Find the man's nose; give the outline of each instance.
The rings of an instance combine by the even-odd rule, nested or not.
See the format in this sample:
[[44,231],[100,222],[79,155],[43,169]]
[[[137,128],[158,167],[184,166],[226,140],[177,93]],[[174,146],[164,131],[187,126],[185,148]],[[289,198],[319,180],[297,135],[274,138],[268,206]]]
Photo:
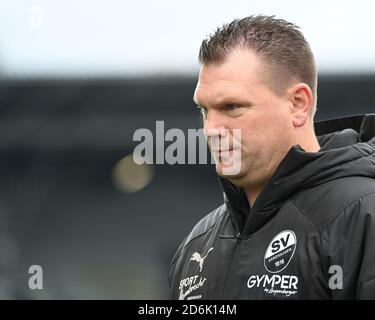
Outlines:
[[225,126],[224,122],[220,114],[215,110],[210,110],[207,114],[206,119],[204,123],[204,132],[207,138],[208,137],[225,137],[228,132],[228,131]]

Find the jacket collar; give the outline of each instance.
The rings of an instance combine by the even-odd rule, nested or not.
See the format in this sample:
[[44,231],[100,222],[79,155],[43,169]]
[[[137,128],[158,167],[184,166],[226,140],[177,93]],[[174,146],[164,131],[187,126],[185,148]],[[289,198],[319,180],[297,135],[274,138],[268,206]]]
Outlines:
[[[306,152],[298,145],[294,145],[286,155],[256,200],[254,206],[250,209],[244,189],[237,187],[224,178],[218,177],[224,193],[224,200],[231,217],[242,234],[249,234],[256,231],[277,213],[284,202],[300,190],[318,185],[327,181],[350,175],[366,175],[375,176],[375,166],[369,167],[370,163],[357,149],[362,147],[364,154],[375,157],[375,113],[321,121],[314,124],[315,130],[321,149],[317,152]],[[358,165],[354,167],[350,163],[355,160],[359,160]],[[357,144],[357,148],[352,148],[353,144]],[[340,165],[340,171],[336,168]]]

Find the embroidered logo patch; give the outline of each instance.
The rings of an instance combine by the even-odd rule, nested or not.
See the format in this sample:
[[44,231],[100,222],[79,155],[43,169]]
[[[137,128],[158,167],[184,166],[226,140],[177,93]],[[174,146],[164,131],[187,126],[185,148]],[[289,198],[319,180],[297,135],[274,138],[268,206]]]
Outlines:
[[264,258],[264,265],[267,271],[272,273],[276,273],[280,272],[286,268],[291,260],[295,252],[297,243],[297,239],[295,233],[289,230],[284,230],[276,235],[271,241],[267,248]]

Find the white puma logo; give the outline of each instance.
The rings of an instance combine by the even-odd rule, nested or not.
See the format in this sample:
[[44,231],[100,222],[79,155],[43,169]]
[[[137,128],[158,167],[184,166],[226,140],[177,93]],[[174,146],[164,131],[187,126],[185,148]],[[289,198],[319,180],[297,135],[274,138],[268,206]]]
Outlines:
[[202,271],[204,259],[206,258],[210,251],[211,251],[215,248],[211,247],[208,251],[204,257],[201,257],[200,253],[197,252],[193,253],[193,254],[190,260],[195,261],[199,263],[200,271],[200,272]]

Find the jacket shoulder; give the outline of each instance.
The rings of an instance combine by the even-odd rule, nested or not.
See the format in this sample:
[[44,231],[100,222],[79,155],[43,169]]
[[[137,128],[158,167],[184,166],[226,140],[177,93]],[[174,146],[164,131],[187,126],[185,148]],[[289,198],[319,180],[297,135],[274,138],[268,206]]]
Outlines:
[[355,177],[346,177],[330,181],[316,187],[305,190],[294,197],[291,200],[314,226],[316,228],[321,231],[331,224],[334,219],[339,215],[352,203],[356,201],[365,195],[375,193],[375,178],[357,176]]
[[214,227],[216,223],[220,220],[221,216],[225,213],[226,209],[225,203],[219,207],[215,209],[201,219],[194,227],[190,233],[189,233],[184,242],[184,246],[186,245],[194,239],[204,234]]
[[205,216],[195,225],[191,231],[185,238],[180,245],[173,258],[171,264],[176,260],[186,246],[193,240],[206,233],[214,227],[220,220],[226,211],[226,206],[227,205],[223,204],[212,211]]

